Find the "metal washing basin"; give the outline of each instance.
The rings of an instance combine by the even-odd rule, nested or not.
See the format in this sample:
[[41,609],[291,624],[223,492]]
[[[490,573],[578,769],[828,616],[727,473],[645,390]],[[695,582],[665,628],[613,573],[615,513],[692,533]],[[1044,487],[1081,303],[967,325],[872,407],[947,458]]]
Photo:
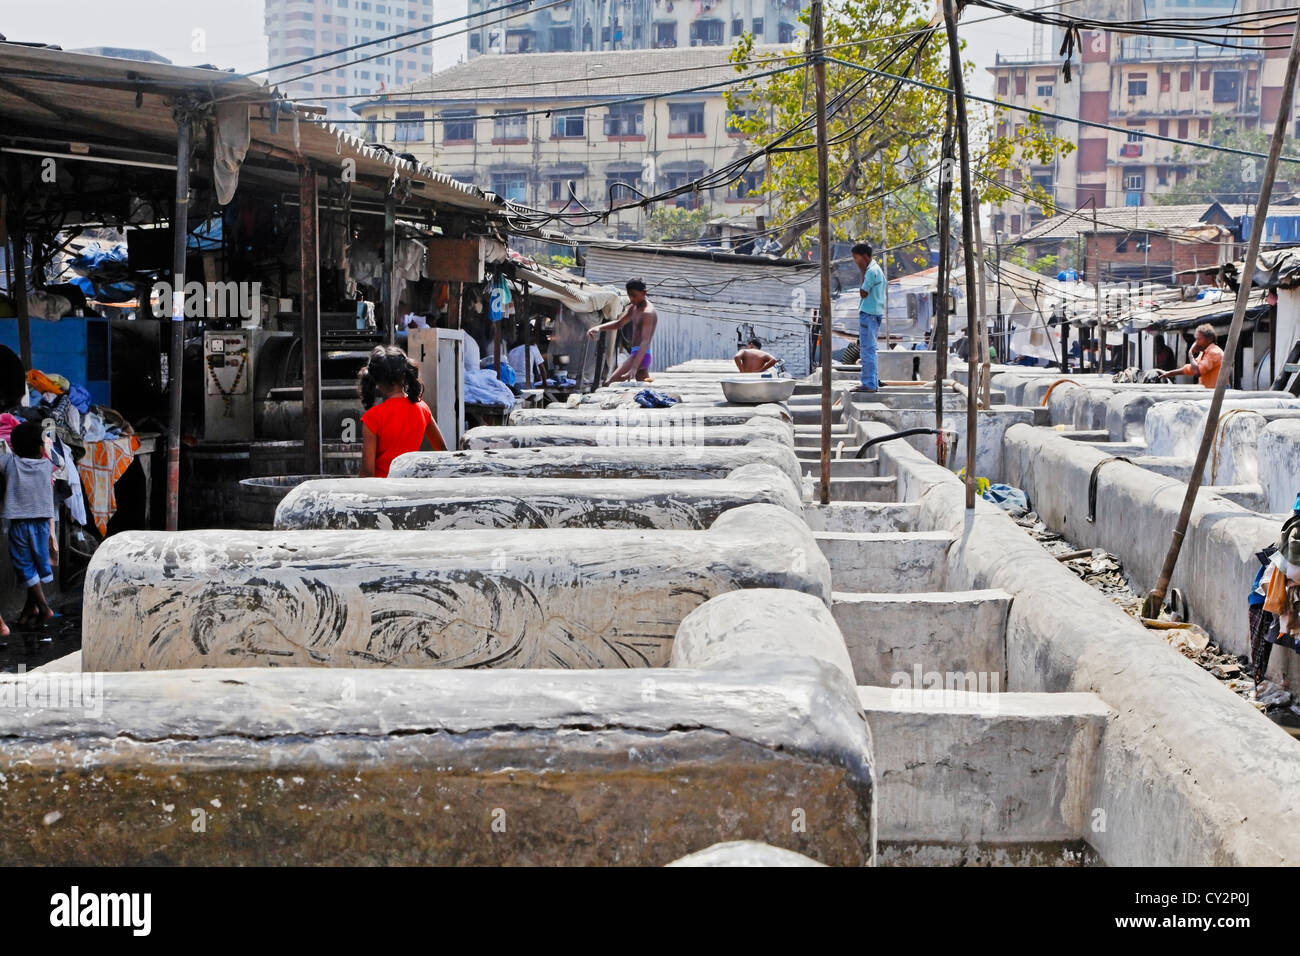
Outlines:
[[727,401],[736,404],[760,404],[785,402],[791,397],[797,384],[794,378],[782,378],[778,379],[753,377],[723,379],[721,385]]

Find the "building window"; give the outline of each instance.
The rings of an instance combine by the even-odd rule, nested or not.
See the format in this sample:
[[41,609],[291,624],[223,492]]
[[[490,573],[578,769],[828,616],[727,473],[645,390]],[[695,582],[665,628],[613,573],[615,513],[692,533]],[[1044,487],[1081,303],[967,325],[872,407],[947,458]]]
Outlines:
[[550,37],[551,47],[553,51],[572,51],[573,35],[571,27],[551,27]]
[[741,178],[728,187],[727,199],[731,201],[743,201],[748,200],[761,201],[761,196],[751,196],[760,191],[763,177],[762,173],[757,171],[747,171]]
[[661,22],[654,24],[654,48],[671,48],[677,46],[677,22]]
[[1054,84],[1040,84],[1037,85],[1036,91],[1036,95],[1041,98],[1049,98],[1053,95],[1054,89]]
[[757,110],[752,108],[746,108],[742,109],[729,109],[726,116],[726,127],[729,134],[741,134],[740,126],[745,121],[753,117],[757,114]]
[[498,110],[495,115],[493,136],[494,140],[525,140],[527,136],[527,117],[521,112]]
[[1213,102],[1218,103],[1236,103],[1238,99],[1239,73],[1222,71],[1213,73]]
[[1207,70],[1203,70],[1200,74],[1200,91],[1208,91],[1211,87],[1211,71]]
[[1025,95],[1026,89],[1026,78],[1023,74],[1015,75],[1015,93],[1017,96],[1021,96]]
[[493,174],[492,179],[492,191],[506,200],[518,203],[523,203],[527,201],[527,181],[526,174],[522,172]]
[[1125,205],[1133,207],[1142,206],[1142,191],[1128,191],[1125,195]]
[[691,46],[711,46],[722,45],[724,41],[722,21],[717,19],[700,19],[691,23],[690,30]]
[[1182,71],[1180,74],[1180,92],[1188,92],[1191,88],[1191,71]]
[[1003,96],[1007,94],[1009,90],[1009,80],[1007,76],[1003,75],[998,77],[997,82],[997,91],[998,95]]
[[1166,119],[1161,119],[1158,123],[1158,134],[1161,136],[1169,136],[1169,121]]
[[[666,176],[666,185],[670,191],[690,184],[702,174],[702,169],[696,172],[684,171],[669,172]],[[700,208],[702,204],[702,193],[692,190],[676,197],[671,201],[677,208],[692,209]]]
[[424,141],[424,124],[425,114],[421,111],[417,112],[399,112],[395,113],[397,121],[394,134],[394,139],[399,142],[405,142]]
[[450,110],[442,112],[441,117],[443,124],[443,144],[459,142],[472,142],[475,138],[475,120],[476,112],[471,110]]
[[752,22],[752,32],[755,37],[761,39],[764,35],[765,30],[764,17],[755,17]]
[[601,34],[601,38],[602,44],[609,44],[611,41],[611,27],[607,25],[602,27]]
[[1177,138],[1185,140],[1188,138],[1189,132],[1189,121],[1186,119],[1180,119],[1178,122],[1178,131]]
[[549,192],[550,202],[558,204],[563,203],[567,203],[571,201],[568,187],[569,177],[553,177],[549,179]]
[[633,27],[632,37],[634,46],[639,48],[643,40],[643,26],[640,24],[634,24]]
[[609,107],[609,111],[604,120],[604,134],[611,137],[628,136],[644,136],[644,107],[640,104],[617,104]]
[[580,110],[553,114],[552,121],[552,138],[582,138],[585,134],[585,112]]
[[480,35],[476,33],[472,33],[469,38],[469,47],[471,51],[481,52],[482,46],[482,39]]
[[506,30],[505,53],[522,53],[535,52],[536,47],[533,30]]
[[778,42],[783,43],[790,43],[794,41],[795,33],[795,28],[793,24],[786,22],[780,22],[778,28]]
[[703,103],[691,103],[687,104],[669,104],[669,136],[675,136],[704,135],[704,128],[705,112]]
[[1210,130],[1210,119],[1201,119],[1199,122],[1199,130],[1198,134],[1199,138],[1204,138],[1208,137]]
[[1132,98],[1146,96],[1147,94],[1147,80],[1145,74],[1130,74],[1128,81],[1128,96]]
[[731,20],[731,37],[735,38],[743,34],[743,19],[738,18]]
[[1131,190],[1142,191],[1145,187],[1145,175],[1140,173],[1126,175],[1124,178],[1124,189]]
[[1132,143],[1141,143],[1144,139],[1143,133],[1145,129],[1145,123],[1138,125],[1132,125],[1127,134],[1127,142]]
[[606,172],[606,198],[611,205],[618,205],[620,201],[625,202],[637,198],[635,194],[630,187],[635,184],[637,177],[636,172]]

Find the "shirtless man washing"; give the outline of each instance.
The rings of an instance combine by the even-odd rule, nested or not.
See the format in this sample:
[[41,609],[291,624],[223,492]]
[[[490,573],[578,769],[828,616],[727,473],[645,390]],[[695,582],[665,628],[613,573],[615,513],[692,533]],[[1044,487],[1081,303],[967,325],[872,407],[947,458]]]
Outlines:
[[758,339],[752,338],[733,356],[739,372],[754,373],[761,373],[780,365],[781,360],[774,356],[762,350],[761,343]]
[[618,367],[604,384],[627,380],[634,375],[637,381],[646,382],[653,381],[648,374],[652,359],[650,344],[657,326],[658,316],[653,304],[647,299],[645,283],[639,279],[632,279],[625,285],[631,303],[617,319],[594,326],[586,331],[594,340],[603,332],[621,327],[630,321],[634,323],[633,330],[633,346],[627,359]]

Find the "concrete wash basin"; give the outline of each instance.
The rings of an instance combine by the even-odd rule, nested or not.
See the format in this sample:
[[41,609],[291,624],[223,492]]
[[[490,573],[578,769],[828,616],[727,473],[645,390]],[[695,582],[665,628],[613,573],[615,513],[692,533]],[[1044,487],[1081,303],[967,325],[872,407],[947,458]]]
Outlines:
[[797,384],[796,379],[732,378],[722,380],[722,388],[728,402],[739,404],[761,404],[783,402],[790,398]]
[[830,568],[802,518],[775,504],[752,504],[724,512],[707,531],[638,531],[581,529],[414,531],[373,530],[128,532],[113,536],[98,549],[86,573],[83,660],[88,672],[214,667],[605,668],[664,666],[678,625],[694,608],[717,594],[748,588],[783,588],[812,595],[831,606]]

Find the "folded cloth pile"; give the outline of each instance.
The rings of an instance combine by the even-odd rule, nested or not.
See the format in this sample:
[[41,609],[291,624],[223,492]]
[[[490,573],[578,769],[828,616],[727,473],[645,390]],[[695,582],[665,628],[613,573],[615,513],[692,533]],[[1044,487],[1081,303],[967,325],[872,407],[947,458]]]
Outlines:
[[677,399],[658,391],[646,388],[639,391],[634,397],[634,402],[644,408],[667,408],[678,403]]

